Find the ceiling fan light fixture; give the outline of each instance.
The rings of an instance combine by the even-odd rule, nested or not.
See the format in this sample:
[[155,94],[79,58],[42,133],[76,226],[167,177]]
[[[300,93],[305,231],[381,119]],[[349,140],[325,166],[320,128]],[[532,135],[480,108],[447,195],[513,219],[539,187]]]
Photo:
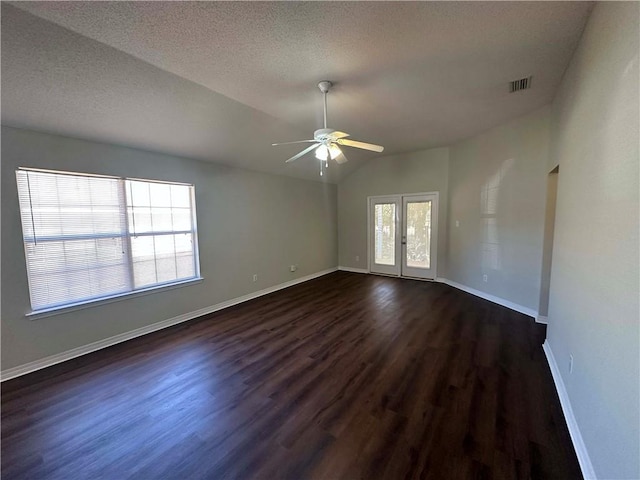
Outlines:
[[329,157],[334,160],[343,153],[342,152],[337,144],[331,143],[328,147],[324,144],[322,144],[315,150],[315,154],[316,158],[323,161],[327,161]]
[[329,148],[329,154],[331,158],[331,159],[335,160],[338,156],[342,154],[342,152],[336,143],[332,143]]
[[328,148],[323,144],[322,144],[318,146],[318,147],[315,151],[315,157],[320,160],[325,161],[327,160],[330,153]]

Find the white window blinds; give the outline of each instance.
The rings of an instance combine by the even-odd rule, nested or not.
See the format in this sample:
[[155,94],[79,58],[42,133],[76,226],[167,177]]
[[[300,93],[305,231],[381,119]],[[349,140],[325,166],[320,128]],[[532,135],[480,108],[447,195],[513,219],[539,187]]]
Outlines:
[[173,283],[197,277],[198,267],[193,186],[150,181],[22,169],[16,171],[32,309],[36,311],[100,299],[155,286]]

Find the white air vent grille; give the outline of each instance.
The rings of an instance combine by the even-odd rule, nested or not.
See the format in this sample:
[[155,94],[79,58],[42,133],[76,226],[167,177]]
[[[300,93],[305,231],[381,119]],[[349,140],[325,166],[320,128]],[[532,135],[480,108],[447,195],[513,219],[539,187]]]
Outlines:
[[509,92],[512,93],[522,90],[531,89],[531,83],[532,77],[530,76],[524,78],[512,81],[509,84]]

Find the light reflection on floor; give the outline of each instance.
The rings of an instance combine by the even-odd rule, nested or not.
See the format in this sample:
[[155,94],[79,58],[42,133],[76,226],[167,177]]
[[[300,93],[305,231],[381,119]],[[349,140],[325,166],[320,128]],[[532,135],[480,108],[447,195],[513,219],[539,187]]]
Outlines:
[[400,285],[401,279],[385,277],[381,277],[370,283],[369,294],[369,299],[373,302],[374,308],[370,310],[370,320],[376,323],[375,334],[382,338],[386,338],[400,330],[403,322],[401,318],[397,318],[391,313],[395,310],[400,294]]
[[[63,408],[67,412],[75,410],[74,414],[60,417],[57,421],[40,425],[39,434],[40,442],[61,446],[80,435],[88,437],[86,443],[94,446],[88,452],[68,451],[69,456],[86,455],[87,461],[106,452],[111,456],[130,456],[132,451],[141,456],[145,450],[151,451],[154,445],[147,445],[149,438],[138,435],[137,431],[142,427],[159,441],[165,436],[170,435],[174,437],[182,431],[193,431],[193,428],[178,428],[200,423],[203,429],[207,428],[208,420],[223,407],[222,399],[218,399],[216,392],[223,390],[217,387],[219,380],[210,366],[210,357],[216,353],[203,342],[192,342],[177,349],[140,357],[139,362],[125,369],[118,369],[117,364],[107,367],[90,381],[76,386],[70,379],[69,398],[56,405],[57,409]],[[163,364],[163,370],[152,370],[150,374],[140,375],[148,361]],[[114,452],[114,444],[128,445],[125,450]],[[43,418],[52,418],[51,412],[42,411]],[[136,405],[151,405],[147,410],[136,408]],[[40,415],[34,410],[33,420],[36,424]],[[223,419],[217,418],[217,428]]]

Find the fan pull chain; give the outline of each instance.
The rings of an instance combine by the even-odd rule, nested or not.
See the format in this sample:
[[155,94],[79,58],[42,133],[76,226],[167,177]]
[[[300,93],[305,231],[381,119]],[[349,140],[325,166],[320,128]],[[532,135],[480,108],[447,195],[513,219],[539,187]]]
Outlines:
[[323,176],[323,171],[326,169],[328,169],[328,159],[326,160],[321,160],[320,163],[320,175]]

